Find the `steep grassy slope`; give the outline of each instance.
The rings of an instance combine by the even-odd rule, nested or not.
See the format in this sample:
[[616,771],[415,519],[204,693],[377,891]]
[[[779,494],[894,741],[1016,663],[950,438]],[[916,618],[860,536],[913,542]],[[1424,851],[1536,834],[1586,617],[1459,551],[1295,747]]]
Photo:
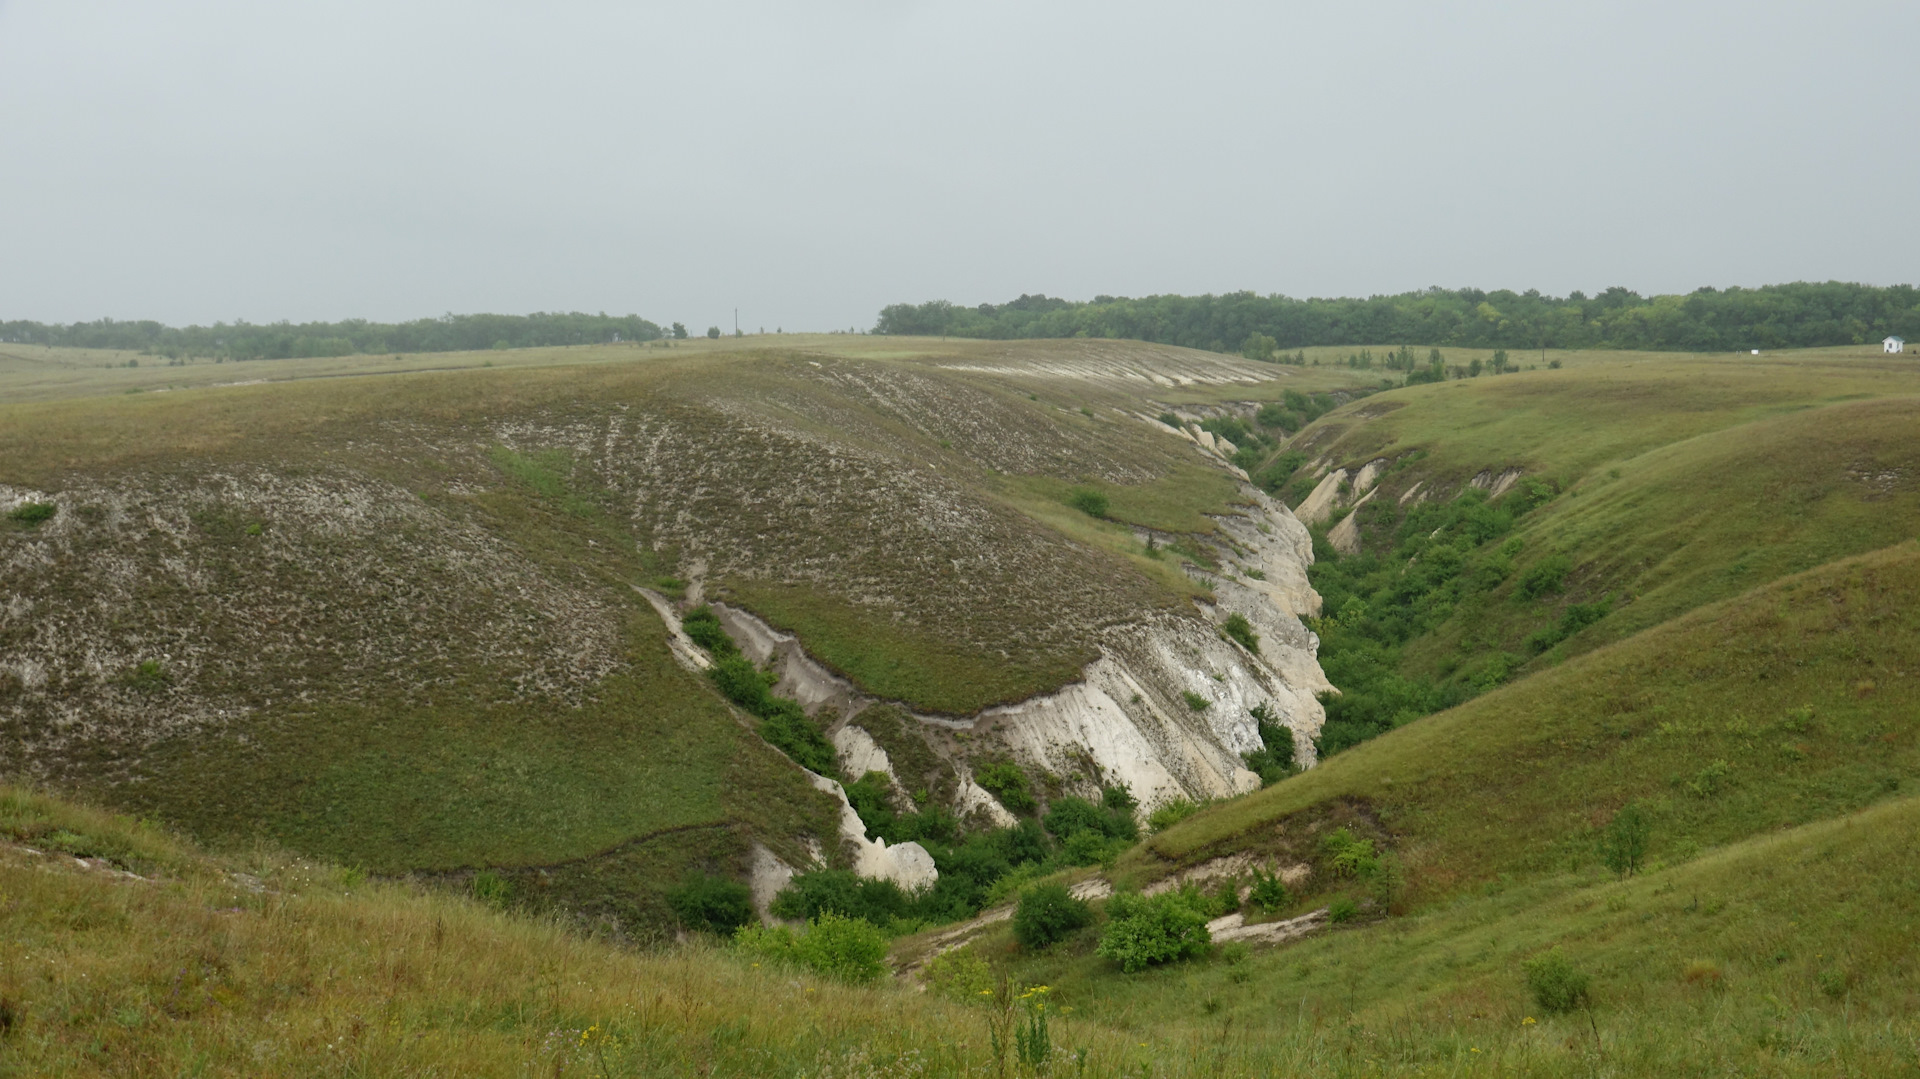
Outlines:
[[[1215,1039],[1223,1059],[1266,1050],[1273,1065],[1332,1075],[1572,1075],[1671,1076],[1910,1075],[1919,1067],[1912,1048],[1920,983],[1912,963],[1920,933],[1907,911],[1920,877],[1920,799],[1906,798],[1833,820],[1746,840],[1681,864],[1622,880],[1593,872],[1557,873],[1461,896],[1453,902],[1386,922],[1340,929],[1239,960],[1181,964],[1129,977],[1087,954],[1084,940],[1035,959],[1009,953],[1005,960],[1022,982],[1049,984],[1056,1004],[1153,1040]],[[1541,1008],[1528,989],[1524,963],[1556,947],[1591,983],[1592,1008],[1557,1016]]]
[[1121,865],[1121,873],[1143,879],[1232,850],[1261,849],[1282,839],[1292,818],[1304,824],[1336,804],[1361,802],[1405,857],[1411,903],[1430,901],[1505,875],[1549,873],[1595,862],[1597,830],[1628,801],[1646,806],[1653,822],[1653,858],[1679,859],[1779,827],[1844,815],[1892,795],[1920,777],[1920,545],[1909,543],[1812,570],[1704,609],[1384,735],[1258,793],[1197,815],[1145,843]]
[[[1291,450],[1316,460],[1290,484],[1294,500],[1318,484],[1315,512],[1335,511],[1313,577],[1335,619],[1322,626],[1328,671],[1355,696],[1330,713],[1336,730],[1376,730],[1772,579],[1911,537],[1917,492],[1911,429],[1920,381],[1909,363],[1841,351],[1761,358],[1569,356],[1565,368],[1405,387],[1335,411],[1294,438]],[[1457,521],[1461,493],[1493,488],[1493,510]]]
[[[905,985],[860,989],[746,961],[701,944],[636,954],[456,898],[363,880],[328,866],[257,852],[241,863],[215,861],[147,825],[10,790],[0,790],[0,1064],[13,1075],[295,1074],[984,1076],[1025,1073],[1005,1036],[993,1051],[994,1004],[953,1001]],[[1920,802],[1904,799],[1846,819],[1774,835],[1622,883],[1575,876],[1477,898],[1387,926],[1343,931],[1236,962],[1217,959],[1130,977],[1104,973],[1064,950],[1014,968],[1013,995],[1045,978],[1055,1070],[1095,1076],[1727,1075],[1907,1074],[1914,1066],[1914,927],[1903,911],[1920,873]],[[1554,944],[1595,977],[1593,1012],[1555,1018],[1527,1000],[1519,964]]]

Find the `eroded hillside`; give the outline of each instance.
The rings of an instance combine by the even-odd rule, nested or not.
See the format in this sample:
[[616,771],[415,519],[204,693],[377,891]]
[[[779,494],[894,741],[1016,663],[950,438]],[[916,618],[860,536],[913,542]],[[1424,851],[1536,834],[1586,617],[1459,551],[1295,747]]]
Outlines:
[[[870,734],[842,729],[876,704],[904,710],[909,755],[938,761],[953,812],[1004,814],[969,778],[978,761],[1015,760],[1057,792],[1126,783],[1144,803],[1233,793],[1259,785],[1240,757],[1264,746],[1251,711],[1266,705],[1308,754],[1324,685],[1298,614],[1312,609],[1306,531],[1216,454],[1152,421],[1169,386],[1279,392],[1288,370],[1174,349],[1096,343],[981,348],[977,354],[863,355],[857,350],[624,351],[582,365],[304,380],[14,406],[0,429],[4,508],[53,507],[7,520],[0,555],[9,601],[0,616],[0,772],[92,793],[221,838],[261,833],[307,851],[389,872],[511,868],[566,903],[627,923],[646,914],[647,899],[605,903],[673,847],[659,880],[701,867],[737,875],[757,842],[789,866],[841,859],[841,809],[667,648],[670,629],[640,588],[681,610],[711,599],[794,638],[799,655],[848,687],[841,708],[816,699],[813,719],[843,746]],[[1257,634],[1235,642],[1216,628],[1235,614]],[[1101,513],[1067,505],[1081,491],[1101,496]]]

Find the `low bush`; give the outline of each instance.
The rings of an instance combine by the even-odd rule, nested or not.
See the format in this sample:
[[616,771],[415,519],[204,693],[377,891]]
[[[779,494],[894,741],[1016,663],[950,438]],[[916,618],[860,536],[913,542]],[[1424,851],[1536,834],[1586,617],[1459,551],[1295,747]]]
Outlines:
[[1566,578],[1572,568],[1571,560],[1562,555],[1553,555],[1537,563],[1524,574],[1516,586],[1515,595],[1522,600],[1534,600],[1549,594],[1559,593],[1563,590]]
[[1360,910],[1357,902],[1350,897],[1340,896],[1333,899],[1329,905],[1328,912],[1329,922],[1333,924],[1340,924],[1354,920],[1358,917]]
[[735,951],[756,961],[799,965],[827,977],[855,984],[873,983],[886,973],[887,938],[878,928],[862,920],[827,911],[811,921],[805,931],[797,936],[784,926],[767,927],[751,921],[737,929],[731,942]]
[[1182,691],[1182,698],[1190,710],[1197,712],[1203,711],[1210,707],[1211,701],[1201,695],[1190,690]]
[[1563,1013],[1590,1005],[1590,978],[1586,973],[1579,971],[1557,947],[1529,959],[1522,965],[1529,989],[1539,1007],[1548,1013]]
[[1064,885],[1057,883],[1043,883],[1032,888],[1021,895],[1012,919],[1013,934],[1022,946],[1031,951],[1037,951],[1060,941],[1092,922],[1093,914],[1088,904],[1072,896]]
[[797,874],[770,904],[770,912],[779,918],[812,920],[829,913],[845,917],[863,919],[873,925],[883,925],[911,917],[914,912],[914,899],[891,880],[861,878],[850,870],[829,869]]
[[1235,641],[1251,653],[1259,653],[1259,638],[1244,615],[1237,612],[1230,615],[1221,626],[1221,630],[1226,636]]
[[1096,949],[1096,954],[1118,964],[1125,973],[1135,973],[1148,967],[1204,954],[1211,941],[1206,914],[1195,907],[1190,896],[1181,890],[1148,898],[1135,893],[1120,893],[1108,900],[1106,911],[1109,920]]
[[1690,793],[1700,798],[1711,798],[1719,792],[1723,782],[1731,771],[1730,763],[1723,759],[1716,759],[1703,766],[1686,785]]
[[794,942],[793,955],[804,965],[822,975],[855,984],[875,982],[886,973],[887,938],[878,928],[861,919],[843,917],[831,912],[824,912],[812,922],[808,930]]
[[1263,786],[1272,784],[1292,773],[1295,759],[1295,749],[1292,731],[1281,723],[1267,702],[1250,710],[1263,748],[1243,755],[1245,766],[1260,776]]
[[1031,792],[1024,772],[1018,765],[1011,762],[997,762],[978,768],[974,777],[976,784],[989,792],[1009,811],[1018,815],[1031,814],[1038,806]]
[[1105,518],[1110,508],[1110,500],[1106,494],[1090,488],[1081,488],[1073,491],[1069,498],[1069,505],[1094,518]]
[[504,909],[511,900],[512,889],[510,881],[493,870],[481,870],[472,878],[471,889],[473,897],[485,905],[497,909]]
[[718,617],[709,606],[703,604],[688,613],[682,620],[682,628],[691,640],[718,658],[739,656],[739,649],[723,628]]
[[1272,913],[1288,907],[1292,901],[1289,890],[1279,876],[1257,867],[1252,873],[1252,882],[1247,899],[1248,906],[1265,913]]
[[1328,871],[1336,877],[1364,880],[1372,879],[1381,869],[1380,857],[1372,840],[1355,836],[1347,827],[1341,827],[1328,834],[1322,841],[1322,851]]
[[1053,801],[1044,819],[1047,830],[1056,838],[1063,841],[1081,833],[1090,833],[1107,838],[1131,841],[1137,838],[1138,830],[1132,813],[1133,801],[1122,788],[1109,788],[1109,792],[1118,791],[1119,799],[1107,799],[1099,806],[1077,796],[1064,796]]
[[1147,821],[1150,832],[1156,833],[1173,826],[1198,811],[1199,805],[1185,798],[1176,798],[1153,810],[1148,816]]
[[57,508],[56,504],[28,502],[15,507],[7,515],[10,520],[28,527],[36,526],[56,516]]
[[667,902],[684,927],[690,930],[730,935],[754,918],[750,889],[745,884],[725,878],[695,873],[667,892]]
[[766,926],[756,922],[750,922],[738,928],[732,938],[731,945],[737,953],[760,962],[785,963],[798,962],[794,953],[795,937],[791,930],[783,926]]
[[770,688],[777,678],[769,672],[762,672],[745,657],[736,653],[719,658],[706,674],[728,699],[763,720],[760,729],[761,736],[802,766],[822,775],[832,775],[835,769],[836,755],[830,743],[794,700],[773,695]]
[[767,741],[780,749],[801,766],[821,775],[832,775],[836,765],[836,755],[831,744],[794,701],[776,698],[779,704],[786,706],[778,709],[761,724],[760,732]]
[[935,956],[925,964],[925,975],[928,985],[938,993],[963,1002],[978,1003],[992,994],[995,984],[993,972],[972,946],[968,945]]

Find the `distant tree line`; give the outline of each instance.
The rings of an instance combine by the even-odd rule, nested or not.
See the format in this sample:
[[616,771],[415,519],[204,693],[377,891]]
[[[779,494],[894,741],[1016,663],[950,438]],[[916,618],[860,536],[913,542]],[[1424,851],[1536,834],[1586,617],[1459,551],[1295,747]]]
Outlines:
[[874,332],[1004,339],[1090,337],[1135,339],[1285,361],[1276,351],[1312,346],[1405,342],[1486,349],[1611,348],[1702,352],[1866,344],[1892,334],[1920,340],[1920,288],[1831,282],[1786,284],[1646,297],[1617,286],[1591,297],[1577,291],[1562,299],[1528,291],[1432,288],[1398,295],[1362,298],[1302,299],[1248,292],[1201,296],[1099,297],[1084,303],[1028,294],[1008,303],[962,307],[944,301],[886,306],[881,312]]
[[439,352],[653,340],[664,336],[660,326],[639,316],[573,313],[538,313],[524,316],[484,314],[451,315],[392,324],[365,321],[253,324],[242,321],[205,326],[172,327],[153,321],[98,320],[57,326],[28,321],[0,322],[0,342],[80,348],[129,350],[175,358],[200,357],[235,360],[275,359],[359,354]]

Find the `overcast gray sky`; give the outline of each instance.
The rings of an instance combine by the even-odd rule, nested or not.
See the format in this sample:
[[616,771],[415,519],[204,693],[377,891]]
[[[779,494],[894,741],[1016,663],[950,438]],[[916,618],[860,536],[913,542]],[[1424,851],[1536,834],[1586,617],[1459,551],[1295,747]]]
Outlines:
[[402,319],[456,311],[604,310],[690,324],[799,329],[868,326],[886,302],[1239,290],[1321,296],[1395,292],[1434,284],[1591,291],[1618,283],[1646,292],[1833,277],[1884,284],[1920,279],[1920,2],[1867,0],[1623,3],[824,3],[126,2],[0,0],[0,319]]

